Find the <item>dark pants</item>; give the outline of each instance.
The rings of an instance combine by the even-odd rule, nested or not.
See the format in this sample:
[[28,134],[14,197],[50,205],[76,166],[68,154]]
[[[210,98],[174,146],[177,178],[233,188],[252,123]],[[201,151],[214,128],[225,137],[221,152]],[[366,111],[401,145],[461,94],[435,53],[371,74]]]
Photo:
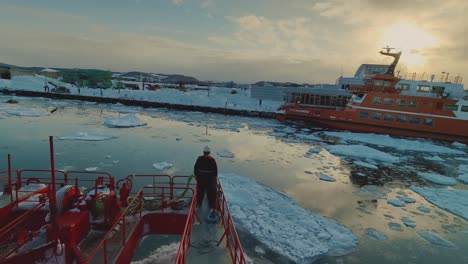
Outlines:
[[214,179],[212,179],[206,180],[202,179],[197,182],[197,206],[201,208],[204,197],[205,191],[207,194],[208,202],[210,209],[215,209],[216,207],[217,191],[217,182],[215,177]]

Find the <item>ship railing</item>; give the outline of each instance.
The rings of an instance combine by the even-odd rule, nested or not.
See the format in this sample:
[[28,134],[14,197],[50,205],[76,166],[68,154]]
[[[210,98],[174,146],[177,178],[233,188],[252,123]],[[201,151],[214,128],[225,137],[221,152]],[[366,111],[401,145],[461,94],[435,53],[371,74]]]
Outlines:
[[[192,227],[195,220],[196,215],[197,216],[195,211],[196,209],[197,193],[196,188],[191,202],[191,203],[184,230],[177,254],[176,259],[176,264],[185,264],[186,262],[186,257],[191,244]],[[199,218],[198,221],[200,221]]]
[[425,73],[421,74],[414,72],[407,72],[403,73],[398,73],[397,76],[400,79],[425,82],[429,82],[448,83],[461,84],[463,83],[463,79],[460,75],[454,76],[452,76],[449,74],[434,75],[428,74]]
[[0,171],[0,189],[1,194],[0,197],[0,208],[1,208],[8,205],[13,203],[15,201],[15,197],[13,194],[14,189],[16,189],[16,183],[15,179],[17,179],[18,171],[16,170],[11,170],[11,175],[8,174],[8,171]]
[[224,192],[220,183],[218,181],[218,207],[220,215],[221,222],[224,228],[224,233],[220,240],[219,239],[218,246],[222,242],[223,238],[226,238],[226,246],[228,249],[233,263],[238,264],[245,264],[247,263],[245,255],[237,233],[237,230],[234,223]]
[[142,210],[143,196],[143,190],[139,190],[125,209],[120,215],[101,241],[95,248],[89,256],[85,259],[84,263],[103,263],[101,264],[113,263],[122,251],[132,232],[142,217],[141,208]]
[[110,174],[106,172],[91,171],[69,171],[65,173],[65,178],[66,184],[75,184],[77,188],[82,187],[86,187],[90,188],[88,191],[88,195],[91,191],[91,187],[94,191],[94,195],[96,198],[99,186],[106,187],[111,191],[114,191],[115,187],[114,177]]
[[[17,217],[0,229],[0,262],[1,262],[19,249],[36,236],[38,229],[45,219],[43,221],[36,219],[39,215],[36,213],[40,210],[47,209],[46,205],[48,204],[48,195],[45,195],[31,206],[28,210]],[[30,194],[32,196],[40,193],[41,189]],[[40,215],[44,217],[46,213]]]

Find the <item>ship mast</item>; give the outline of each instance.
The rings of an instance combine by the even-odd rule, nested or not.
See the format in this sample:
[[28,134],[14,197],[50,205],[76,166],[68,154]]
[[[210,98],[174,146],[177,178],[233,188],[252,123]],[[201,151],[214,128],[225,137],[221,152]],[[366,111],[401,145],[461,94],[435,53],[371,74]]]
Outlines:
[[380,54],[393,57],[394,59],[394,61],[390,64],[386,73],[384,74],[390,74],[388,75],[394,76],[394,71],[399,60],[401,55],[401,51],[394,53],[392,53],[389,51],[395,48],[386,47],[382,49],[387,50],[385,51],[380,51]]

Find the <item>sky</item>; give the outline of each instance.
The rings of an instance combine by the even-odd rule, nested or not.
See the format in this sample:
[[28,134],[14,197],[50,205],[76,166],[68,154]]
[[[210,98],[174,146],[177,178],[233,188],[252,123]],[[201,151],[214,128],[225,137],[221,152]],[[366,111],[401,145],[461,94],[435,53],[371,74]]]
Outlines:
[[401,50],[403,54],[398,69],[402,72],[414,72],[439,75],[444,72],[454,76],[468,74],[468,1],[460,0],[294,0],[85,0],[76,1],[55,0],[0,0],[0,62],[22,66],[63,67],[108,69],[114,71],[140,71],[193,76],[200,80],[223,81],[233,81],[241,83],[252,83],[261,80],[304,83],[333,83],[341,75],[352,76],[361,63],[391,63],[392,59],[378,54],[382,47],[390,46]]

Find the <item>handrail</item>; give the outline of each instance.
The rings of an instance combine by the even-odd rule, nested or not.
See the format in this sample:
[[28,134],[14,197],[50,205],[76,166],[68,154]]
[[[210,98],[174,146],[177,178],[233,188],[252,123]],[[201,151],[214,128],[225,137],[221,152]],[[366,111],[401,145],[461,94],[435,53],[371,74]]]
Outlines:
[[195,190],[190,207],[189,214],[188,214],[186,223],[180,244],[178,250],[175,263],[178,264],[185,264],[186,262],[186,256],[191,243],[190,242],[192,231],[192,227],[195,220],[195,212],[197,197],[197,191],[195,188]]
[[[43,182],[46,183],[52,183],[49,181],[51,180],[50,177],[30,177],[23,174],[28,172],[30,172],[28,173],[35,172],[49,173],[52,171],[48,169],[21,169],[23,170],[19,170],[17,174],[18,184],[17,188],[21,187],[22,182],[23,178],[35,178],[41,180],[50,180],[48,181]],[[64,171],[58,170],[54,170],[54,172],[63,175],[63,178],[64,184],[67,184],[67,179],[66,174]]]

